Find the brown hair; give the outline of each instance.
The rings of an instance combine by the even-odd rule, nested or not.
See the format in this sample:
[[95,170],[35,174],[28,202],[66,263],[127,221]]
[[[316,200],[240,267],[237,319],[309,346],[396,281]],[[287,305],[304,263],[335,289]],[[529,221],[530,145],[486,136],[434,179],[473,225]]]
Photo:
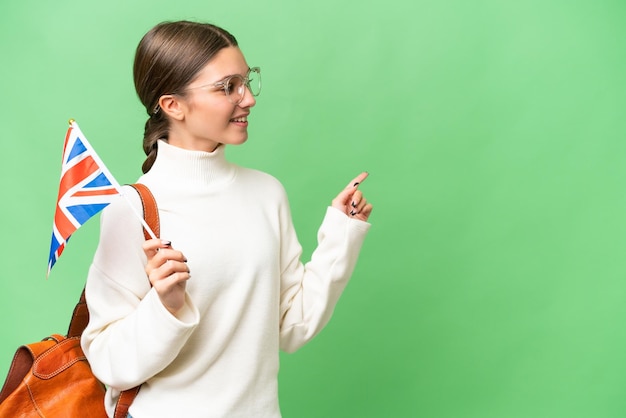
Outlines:
[[160,23],[144,35],[136,50],[133,72],[135,89],[149,116],[145,126],[143,147],[147,157],[142,167],[144,173],[150,170],[156,158],[157,152],[157,140],[162,139],[167,140],[169,131],[169,121],[157,105],[161,95],[182,91],[217,53],[224,48],[238,45],[235,37],[225,30],[212,24],[182,21]]

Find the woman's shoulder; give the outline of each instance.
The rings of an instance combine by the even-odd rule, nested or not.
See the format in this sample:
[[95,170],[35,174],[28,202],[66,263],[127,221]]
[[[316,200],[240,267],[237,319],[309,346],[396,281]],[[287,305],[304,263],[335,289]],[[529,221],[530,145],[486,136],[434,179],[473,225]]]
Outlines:
[[284,188],[281,182],[274,176],[266,172],[256,169],[251,168],[239,167],[238,177],[248,186],[253,187],[262,187],[266,190],[274,190],[284,192]]

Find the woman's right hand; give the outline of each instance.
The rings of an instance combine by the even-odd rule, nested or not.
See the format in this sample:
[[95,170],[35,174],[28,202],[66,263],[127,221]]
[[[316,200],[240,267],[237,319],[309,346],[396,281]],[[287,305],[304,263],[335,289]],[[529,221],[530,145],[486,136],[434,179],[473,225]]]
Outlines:
[[152,285],[155,289],[162,303],[168,311],[175,316],[184,305],[185,301],[185,296],[186,282],[190,277],[190,272],[188,267],[186,257],[179,251],[173,249],[170,241],[158,239],[152,239],[144,242],[143,248],[148,260],[145,270]]
[[373,209],[372,204],[367,201],[358,187],[369,175],[367,172],[363,172],[349,183],[332,201],[332,206],[348,216],[363,221],[367,222]]

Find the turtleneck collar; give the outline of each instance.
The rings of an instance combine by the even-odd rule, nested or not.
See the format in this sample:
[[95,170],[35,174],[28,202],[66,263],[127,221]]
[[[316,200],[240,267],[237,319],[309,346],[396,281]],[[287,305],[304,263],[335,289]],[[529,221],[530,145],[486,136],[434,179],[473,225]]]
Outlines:
[[215,188],[230,182],[235,175],[236,167],[225,159],[225,145],[220,145],[212,152],[189,150],[171,145],[163,140],[159,140],[157,158],[151,169],[145,176],[159,182],[163,181],[169,184],[187,185],[204,188]]

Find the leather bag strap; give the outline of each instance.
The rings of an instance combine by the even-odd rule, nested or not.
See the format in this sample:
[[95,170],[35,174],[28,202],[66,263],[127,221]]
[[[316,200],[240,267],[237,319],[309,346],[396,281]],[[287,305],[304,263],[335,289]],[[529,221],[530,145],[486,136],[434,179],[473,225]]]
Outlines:
[[85,295],[85,290],[83,287],[79,301],[75,307],[73,313],[69,326],[67,334],[68,338],[81,336],[89,321],[89,314],[86,302]]
[[116,405],[114,414],[113,418],[127,418],[129,408],[132,403],[137,395],[139,391],[141,386],[137,386],[135,387],[121,392]]
[[[155,198],[150,191],[147,186],[140,183],[129,185],[134,188],[138,192],[142,202],[144,218],[149,227],[150,227],[158,239],[160,236],[160,222],[158,210]],[[152,238],[147,230],[144,227],[144,236],[147,241]]]

